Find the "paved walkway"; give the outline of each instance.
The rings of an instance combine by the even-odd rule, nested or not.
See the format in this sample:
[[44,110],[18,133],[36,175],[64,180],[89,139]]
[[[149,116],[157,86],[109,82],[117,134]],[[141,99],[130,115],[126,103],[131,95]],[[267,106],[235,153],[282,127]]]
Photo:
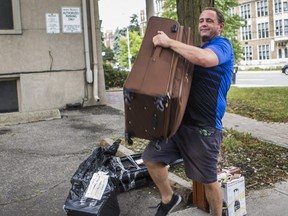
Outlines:
[[231,128],[236,130],[242,132],[250,133],[252,136],[256,137],[261,140],[269,142],[283,147],[288,148],[288,124],[286,123],[270,123],[262,122],[252,119],[238,115],[229,113],[226,113],[223,119],[223,126],[229,129]]

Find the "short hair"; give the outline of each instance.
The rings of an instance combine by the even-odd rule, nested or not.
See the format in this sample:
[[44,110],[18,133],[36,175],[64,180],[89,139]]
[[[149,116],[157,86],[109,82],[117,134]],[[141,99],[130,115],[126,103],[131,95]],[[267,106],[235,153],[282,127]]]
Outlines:
[[223,13],[222,15],[221,11],[214,7],[207,7],[203,9],[206,10],[211,10],[216,12],[217,18],[219,23],[223,23],[224,24],[225,23],[225,19]]

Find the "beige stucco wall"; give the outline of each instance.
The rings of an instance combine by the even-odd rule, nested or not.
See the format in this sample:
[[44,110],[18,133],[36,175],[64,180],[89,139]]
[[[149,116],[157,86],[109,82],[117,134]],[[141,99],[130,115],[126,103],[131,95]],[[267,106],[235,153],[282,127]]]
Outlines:
[[71,103],[82,103],[82,100],[85,98],[83,85],[84,81],[84,71],[74,71],[72,72],[55,72],[49,73],[27,74],[22,74],[20,77],[20,84],[21,88],[20,94],[22,99],[22,103],[21,111],[30,111],[43,110],[54,107],[61,108],[64,104]]
[[[68,103],[82,102],[83,98],[87,96],[85,89],[92,92],[88,92],[89,96],[93,95],[93,84],[86,83],[84,74],[85,70],[84,39],[82,10],[81,8],[82,33],[63,33],[62,28],[62,24],[61,7],[81,7],[81,0],[36,0],[20,0],[21,21],[22,27],[22,34],[18,35],[0,35],[0,80],[10,78],[17,79],[18,85],[18,99],[20,112],[50,109],[53,108],[62,108]],[[46,13],[58,13],[60,22],[60,33],[54,34],[48,34],[46,31]],[[105,84],[100,82],[99,86],[103,88],[98,94],[102,97],[100,103],[105,101]],[[95,105],[100,102],[95,102],[93,98],[88,98],[89,105]]]

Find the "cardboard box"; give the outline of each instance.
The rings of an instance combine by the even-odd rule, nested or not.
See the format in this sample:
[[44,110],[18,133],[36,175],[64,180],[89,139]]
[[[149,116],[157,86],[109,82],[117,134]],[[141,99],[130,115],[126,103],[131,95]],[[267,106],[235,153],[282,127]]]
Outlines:
[[246,208],[245,191],[245,181],[243,176],[239,178],[234,179],[222,184],[221,189],[222,187],[223,199],[223,210],[223,215],[228,216],[243,216],[247,214]]

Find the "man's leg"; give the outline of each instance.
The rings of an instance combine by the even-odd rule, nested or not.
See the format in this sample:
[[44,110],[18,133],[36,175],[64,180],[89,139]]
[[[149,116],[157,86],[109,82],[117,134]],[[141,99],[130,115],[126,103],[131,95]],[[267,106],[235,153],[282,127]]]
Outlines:
[[171,200],[173,193],[173,191],[170,185],[168,178],[168,170],[164,163],[155,162],[151,162],[145,161],[145,165],[147,166],[149,174],[153,181],[156,185],[161,195],[161,199],[162,203],[166,204]]
[[218,182],[213,182],[215,183],[208,184],[204,184],[205,188],[206,197],[210,206],[212,211],[212,215],[215,216],[221,216],[222,214],[222,193],[221,188]]

